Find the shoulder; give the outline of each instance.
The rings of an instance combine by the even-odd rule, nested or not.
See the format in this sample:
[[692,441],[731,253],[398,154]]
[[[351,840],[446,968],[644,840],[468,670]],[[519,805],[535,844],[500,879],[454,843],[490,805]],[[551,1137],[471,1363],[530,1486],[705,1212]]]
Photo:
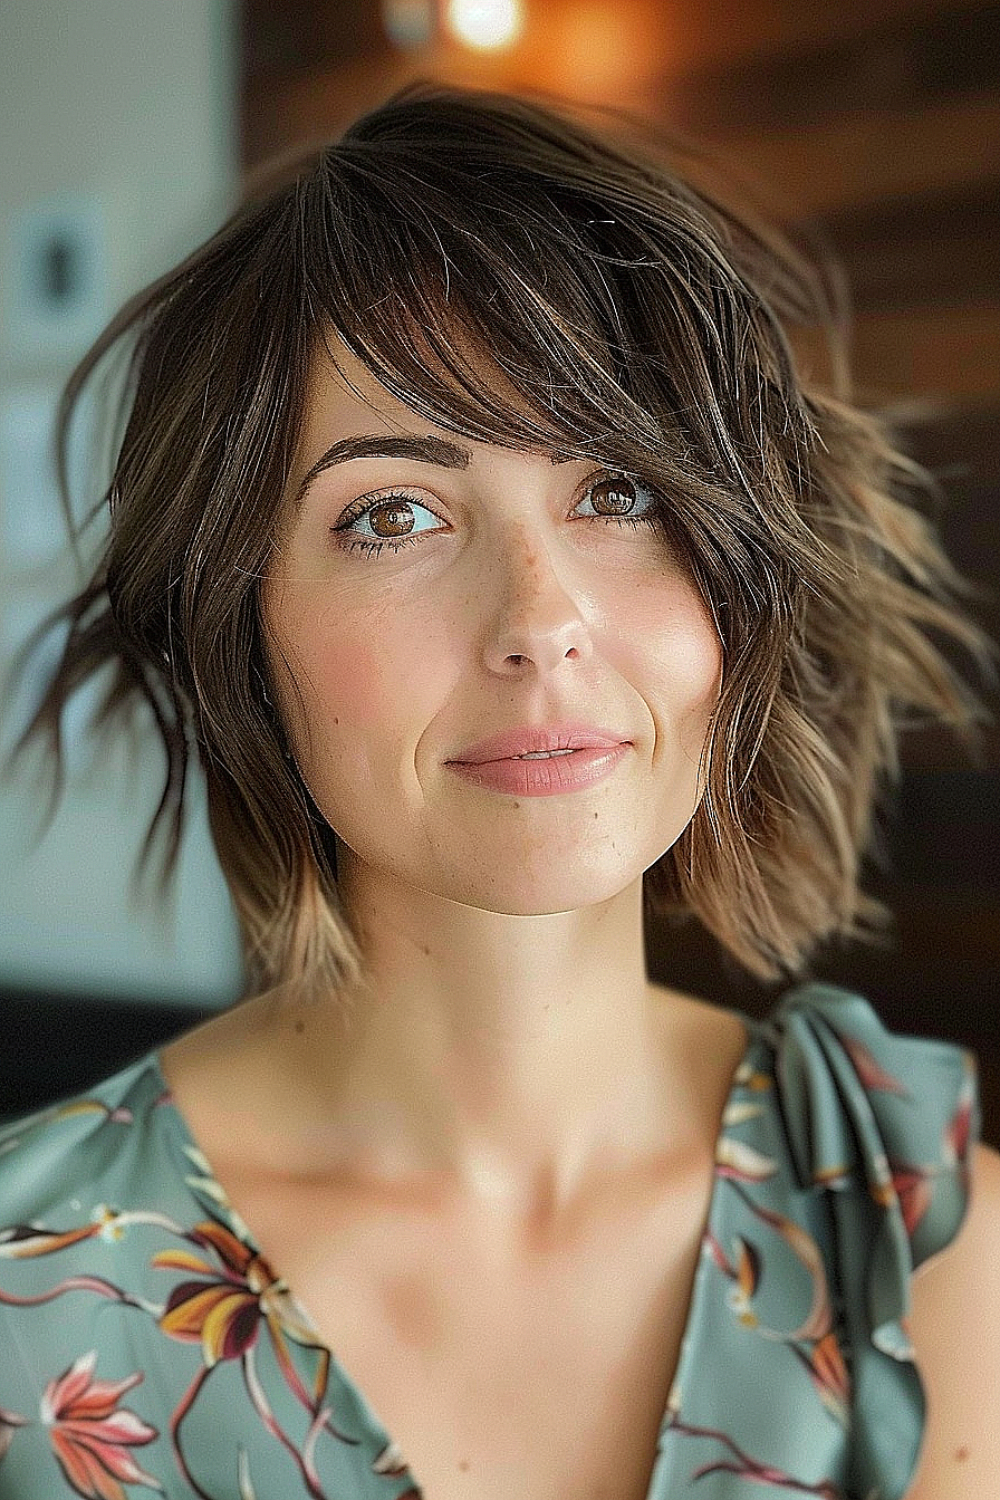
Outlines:
[[1000,1388],[1000,1153],[982,1144],[972,1154],[970,1207],[958,1235],[947,1249],[924,1265],[913,1278],[911,1311],[908,1326],[927,1399],[928,1416],[923,1454],[910,1500],[990,1500],[1000,1492],[1000,1422],[997,1417]]
[[662,1043],[663,1053],[672,1057],[682,1077],[690,1083],[697,1098],[705,1104],[705,1119],[711,1127],[713,1142],[719,1116],[737,1068],[747,1053],[751,1034],[746,1018],[724,1006],[689,993],[650,983],[649,992],[657,1006],[663,1026]]
[[868,1410],[856,1409],[853,1417],[888,1473],[896,1473],[902,1426],[913,1436],[915,1486],[906,1490],[907,1500],[989,1500],[1000,1492],[1000,1427],[996,1413],[1000,1384],[1000,1154],[978,1143],[979,1099],[975,1058],[967,1049],[946,1041],[890,1032],[864,998],[835,986],[811,983],[785,995],[773,1018],[775,1073],[791,1143],[804,1182],[855,1192],[864,1254],[854,1242],[855,1227],[839,1249],[842,1271],[861,1263],[865,1272],[853,1293],[855,1305],[871,1319],[869,1338],[855,1349],[859,1392],[862,1363],[871,1370],[866,1390],[879,1389],[879,1401]]
[[0,1254],[17,1254],[12,1245],[28,1226],[46,1220],[61,1204],[76,1200],[90,1183],[111,1182],[123,1157],[134,1158],[136,1141],[146,1116],[163,1095],[163,1085],[151,1054],[84,1090],[36,1112],[0,1124]]
[[969,1154],[978,1135],[979,1111],[976,1059],[969,1050],[951,1042],[889,1031],[866,998],[838,986],[809,982],[784,995],[769,1026],[774,1052],[774,1065],[793,1151],[804,1184],[831,1183],[848,1174],[867,1187],[874,1202],[902,1220],[915,1267],[951,1242],[965,1213]]

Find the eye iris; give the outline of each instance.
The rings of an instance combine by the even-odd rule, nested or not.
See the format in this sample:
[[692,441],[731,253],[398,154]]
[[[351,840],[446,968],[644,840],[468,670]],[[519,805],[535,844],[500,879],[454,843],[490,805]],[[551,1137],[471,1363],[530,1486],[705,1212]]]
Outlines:
[[369,513],[369,521],[375,534],[382,537],[390,537],[404,535],[412,530],[414,523],[412,509],[406,501],[385,501],[372,509]]
[[593,504],[603,514],[617,515],[626,513],[634,505],[636,496],[633,484],[627,479],[619,478],[603,480],[595,484],[591,492]]

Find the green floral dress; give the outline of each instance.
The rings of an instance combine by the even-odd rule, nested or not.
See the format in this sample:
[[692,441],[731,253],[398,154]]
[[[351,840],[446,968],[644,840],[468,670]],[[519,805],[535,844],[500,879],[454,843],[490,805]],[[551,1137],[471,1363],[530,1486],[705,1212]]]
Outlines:
[[[369,1403],[310,1324],[307,1314],[261,1256],[248,1227],[234,1214],[170,1097],[154,1053],[76,1098],[0,1129],[0,1500],[130,1500],[145,1488],[178,1500],[393,1500],[420,1497],[420,1483]],[[715,1183],[676,1376],[660,1429],[648,1500],[753,1500],[798,1494],[857,1500],[904,1496],[916,1465],[925,1403],[904,1326],[912,1269],[952,1240],[966,1210],[969,1158],[979,1123],[974,1059],[957,1046],[887,1033],[865,1000],[843,989],[809,982],[786,993],[767,1022],[745,1021],[749,1042],[729,1092],[717,1147]]]

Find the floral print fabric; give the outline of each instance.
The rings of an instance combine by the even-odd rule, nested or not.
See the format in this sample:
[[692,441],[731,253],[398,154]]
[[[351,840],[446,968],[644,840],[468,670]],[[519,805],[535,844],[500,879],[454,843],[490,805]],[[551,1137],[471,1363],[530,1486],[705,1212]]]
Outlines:
[[[154,1053],[76,1098],[0,1128],[0,1500],[131,1500],[146,1490],[178,1500],[395,1500],[420,1497],[419,1483],[374,1411],[261,1255],[250,1230],[231,1209],[169,1096]],[[745,1020],[749,1043],[731,1086],[717,1145],[715,1182],[678,1367],[660,1432],[647,1500],[734,1500],[801,1493],[833,1500],[892,1500],[905,1495],[915,1468],[924,1420],[924,1398],[905,1330],[911,1271],[954,1238],[966,1209],[969,1159],[979,1126],[974,1059],[958,1046],[888,1033],[861,996],[810,982],[786,993],[767,1022]]]

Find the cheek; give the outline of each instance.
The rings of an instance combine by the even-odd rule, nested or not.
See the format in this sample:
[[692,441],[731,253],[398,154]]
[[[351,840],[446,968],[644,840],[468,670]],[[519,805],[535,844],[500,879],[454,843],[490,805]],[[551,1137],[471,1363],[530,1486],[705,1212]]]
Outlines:
[[687,754],[698,760],[713,710],[721,690],[723,671],[723,649],[711,616],[696,590],[687,585],[665,595],[662,588],[647,595],[637,623],[643,646],[643,674],[648,687],[652,711],[662,713],[663,723],[657,727],[680,743]]
[[647,700],[655,720],[653,764],[665,796],[666,827],[672,844],[700,804],[707,785],[707,763],[704,758],[713,715],[722,689],[724,652],[710,616],[702,607],[699,597],[688,607],[677,611],[659,633]]
[[391,618],[311,609],[283,609],[279,634],[286,663],[279,673],[283,683],[281,702],[297,753],[302,762],[322,774],[334,758],[362,771],[377,758],[392,757],[394,747],[406,734],[406,724],[432,686],[426,657],[415,644],[420,634]]

